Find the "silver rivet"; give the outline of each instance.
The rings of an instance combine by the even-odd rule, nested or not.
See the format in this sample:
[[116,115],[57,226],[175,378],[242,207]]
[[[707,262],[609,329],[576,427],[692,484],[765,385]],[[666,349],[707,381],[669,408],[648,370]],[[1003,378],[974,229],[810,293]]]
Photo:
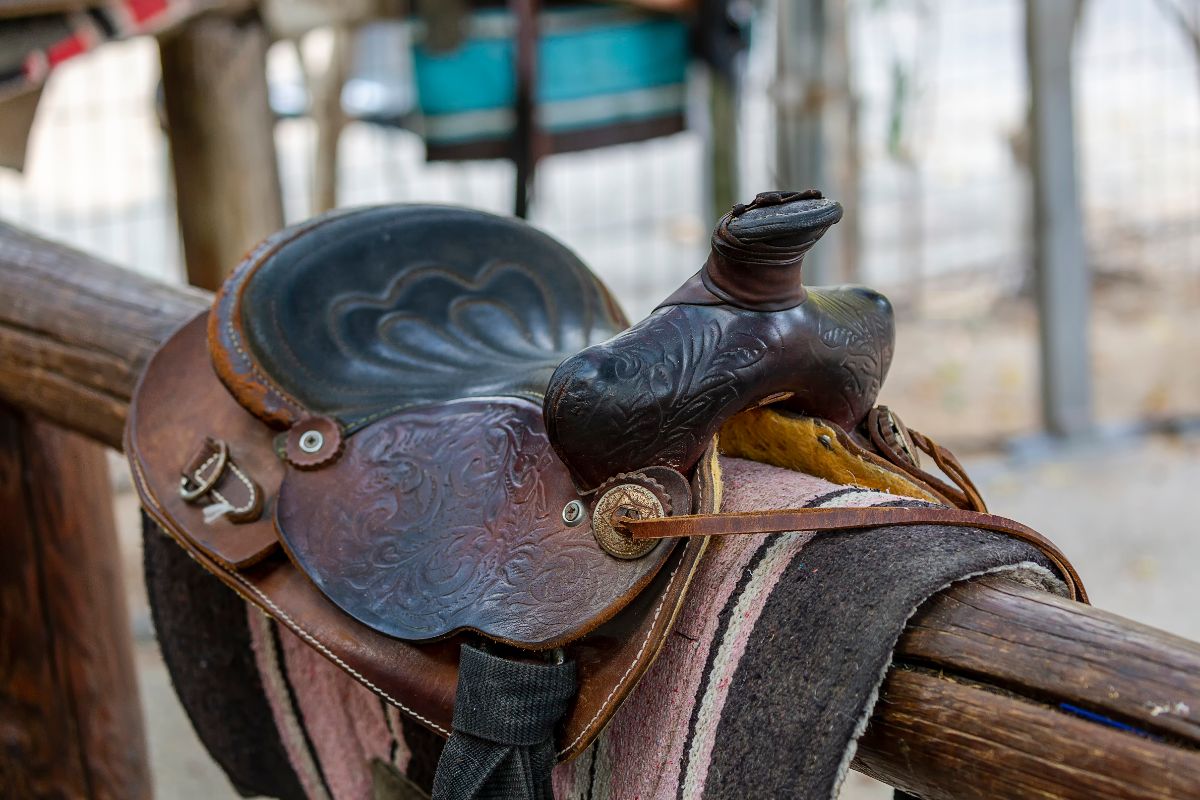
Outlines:
[[829,450],[833,451],[832,441],[829,435],[823,434],[817,437],[820,444]]
[[299,447],[303,452],[311,454],[319,452],[324,444],[324,440],[323,435],[318,431],[314,430],[310,430],[303,433],[299,440]]
[[569,527],[574,527],[581,523],[585,517],[585,510],[581,501],[577,500],[572,500],[565,505],[562,511],[562,518],[564,523]]

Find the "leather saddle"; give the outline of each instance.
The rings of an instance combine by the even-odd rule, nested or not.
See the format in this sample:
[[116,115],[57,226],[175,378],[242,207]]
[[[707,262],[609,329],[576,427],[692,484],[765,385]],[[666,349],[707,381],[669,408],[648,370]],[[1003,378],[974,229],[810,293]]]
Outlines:
[[[209,312],[184,326],[151,358],[130,408],[126,447],[145,510],[204,568],[408,716],[445,737],[452,734],[461,647],[470,643],[519,659],[574,663],[576,689],[555,729],[554,758],[566,760],[585,750],[659,652],[711,535],[938,522],[997,530],[1033,543],[1054,563],[1076,597],[1084,597],[1075,571],[1053,545],[1022,525],[990,515],[954,457],[874,403],[892,358],[893,322],[890,304],[879,294],[855,286],[813,290],[800,282],[803,255],[841,215],[841,207],[815,193],[774,193],[735,208],[718,223],[708,263],[646,319],[630,328],[614,299],[572,252],[524,223],[451,206],[392,206],[332,213],[284,231],[262,243],[230,276]],[[800,510],[749,515],[720,514],[720,451],[907,496],[905,507]],[[925,472],[921,455],[933,459],[943,477]]]

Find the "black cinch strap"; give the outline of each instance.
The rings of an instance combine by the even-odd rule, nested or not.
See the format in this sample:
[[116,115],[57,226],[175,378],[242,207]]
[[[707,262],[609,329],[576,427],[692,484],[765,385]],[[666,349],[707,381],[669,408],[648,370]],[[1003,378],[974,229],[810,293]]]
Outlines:
[[439,760],[433,788],[432,800],[553,800],[550,777],[554,762],[554,731],[576,693],[575,663],[533,664],[509,660],[462,645],[452,733]]

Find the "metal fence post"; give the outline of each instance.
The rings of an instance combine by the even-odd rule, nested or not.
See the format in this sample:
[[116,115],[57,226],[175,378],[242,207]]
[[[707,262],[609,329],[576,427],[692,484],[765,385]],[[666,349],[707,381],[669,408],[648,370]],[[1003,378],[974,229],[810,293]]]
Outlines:
[[846,217],[823,238],[821,245],[808,254],[805,261],[805,283],[820,285],[856,279],[858,202],[857,131],[853,94],[851,87],[847,29],[847,4],[839,0],[776,0],[776,76],[771,90],[775,109],[775,188],[786,190],[820,189],[846,206]]
[[1076,166],[1076,144],[1073,115],[1072,46],[1078,3],[1040,0],[1026,0],[1026,38],[1031,106],[1034,273],[1038,309],[1042,416],[1046,432],[1059,437],[1078,437],[1091,429],[1093,421],[1088,326],[1090,295],[1090,278],[1086,259]]

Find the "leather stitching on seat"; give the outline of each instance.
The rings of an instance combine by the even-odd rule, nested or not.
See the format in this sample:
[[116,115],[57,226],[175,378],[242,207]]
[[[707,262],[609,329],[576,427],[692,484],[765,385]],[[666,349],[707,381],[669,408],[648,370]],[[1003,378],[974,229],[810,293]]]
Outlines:
[[287,405],[291,407],[293,411],[303,413],[306,409],[297,399],[277,384],[260,369],[256,361],[243,349],[240,336],[232,321],[227,324],[228,332],[232,343],[236,351],[243,359],[252,373],[264,383],[269,391],[273,392]]

